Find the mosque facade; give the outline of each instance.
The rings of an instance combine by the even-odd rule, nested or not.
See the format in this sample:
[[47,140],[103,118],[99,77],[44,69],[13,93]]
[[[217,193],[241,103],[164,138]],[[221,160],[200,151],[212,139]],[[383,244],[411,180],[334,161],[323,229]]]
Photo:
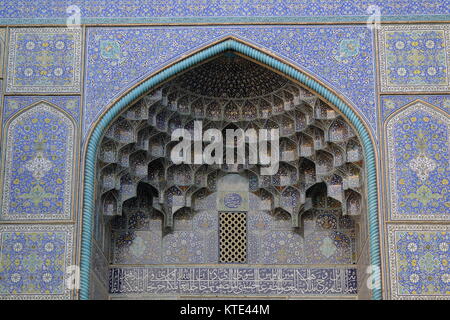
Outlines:
[[210,1],[142,0],[40,1],[3,0],[0,10],[0,299],[366,299],[449,299],[450,295],[450,114],[450,2],[398,0],[350,1],[320,0]]

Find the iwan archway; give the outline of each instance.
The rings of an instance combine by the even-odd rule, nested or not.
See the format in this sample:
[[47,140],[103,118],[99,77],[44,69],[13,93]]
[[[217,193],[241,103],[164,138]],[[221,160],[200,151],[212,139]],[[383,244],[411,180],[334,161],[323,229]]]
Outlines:
[[[272,200],[271,209],[277,209],[275,212],[290,213],[291,226],[298,229],[302,223],[301,218],[298,218],[299,210],[307,211],[314,205],[306,205],[307,197],[313,198],[315,194],[319,194],[325,191],[325,197],[334,203],[333,196],[333,192],[335,194],[334,199],[340,199],[339,193],[335,187],[338,186],[342,189],[342,203],[345,203],[345,198],[350,198],[360,197],[363,204],[360,208],[364,208],[362,214],[366,215],[364,221],[367,226],[369,231],[370,261],[373,273],[370,278],[374,285],[371,286],[373,299],[381,299],[381,288],[375,285],[381,283],[379,274],[380,266],[379,236],[378,229],[378,204],[376,173],[376,166],[374,144],[367,128],[351,107],[330,90],[304,73],[289,65],[254,48],[235,39],[228,38],[218,43],[208,47],[176,63],[156,74],[132,90],[122,98],[106,112],[93,130],[88,140],[85,162],[84,181],[84,188],[82,228],[80,296],[81,299],[89,299],[89,295],[91,264],[91,258],[94,227],[94,214],[103,208],[102,207],[105,203],[104,211],[111,209],[116,212],[122,212],[122,206],[128,206],[123,200],[118,206],[116,199],[117,195],[111,192],[104,195],[97,195],[96,188],[98,183],[98,155],[100,146],[110,148],[114,148],[114,141],[108,142],[108,134],[113,137],[114,133],[110,129],[112,125],[117,124],[117,121],[127,121],[120,117],[126,109],[128,113],[136,112],[136,115],[129,115],[133,118],[138,117],[141,112],[135,108],[132,110],[127,109],[135,104],[142,98],[150,92],[175,79],[176,80],[179,74],[207,61],[212,60],[222,54],[229,52],[234,56],[243,57],[272,70],[285,77],[287,81],[294,83],[299,86],[291,90],[284,88],[282,96],[292,103],[296,99],[295,92],[301,92],[302,88],[312,93],[321,98],[317,105],[305,106],[305,110],[298,112],[305,115],[306,127],[297,131],[310,130],[298,134],[301,140],[305,141],[317,133],[308,131],[317,130],[320,136],[321,128],[308,129],[307,125],[315,121],[332,124],[327,129],[338,123],[343,124],[345,128],[344,132],[351,132],[355,134],[355,140],[350,134],[346,141],[338,141],[341,137],[334,142],[341,142],[347,146],[354,142],[362,146],[361,159],[355,159],[355,161],[363,161],[364,165],[362,168],[364,178],[362,184],[364,189],[362,193],[354,196],[349,186],[344,193],[342,185],[352,183],[348,181],[343,181],[339,175],[329,176],[321,181],[317,178],[315,183],[308,185],[305,190],[301,206],[296,204],[290,206],[284,202],[285,194],[299,193],[298,198],[302,198],[299,185],[306,178],[298,176],[296,181],[292,182],[293,186],[288,186],[289,183],[281,182],[282,180],[292,176],[291,170],[292,166],[287,165],[282,168],[287,174],[282,177],[278,176],[277,181],[270,185],[273,181],[268,183],[274,194],[280,191],[280,200]],[[349,172],[347,176],[352,176],[352,164],[346,164],[346,158],[354,157],[347,154],[340,160],[331,156],[332,152],[328,149],[334,147],[327,143],[333,141],[333,137],[328,136],[324,141],[318,141],[319,146],[313,147],[318,150],[312,157],[322,163],[326,171],[327,162],[332,167],[338,166],[339,167],[345,166]],[[238,189],[244,194],[248,191],[243,187],[246,183],[241,181],[239,177],[245,176],[251,180],[251,173],[245,175],[237,168],[233,169],[227,168],[229,175],[221,175],[221,179],[228,180],[229,184],[218,182],[215,184],[219,187],[213,187],[214,191],[227,193],[227,185],[235,183]],[[234,122],[239,121],[239,119],[233,119],[234,115],[240,113],[243,117],[244,106],[246,102],[237,102],[236,105],[229,103],[225,108],[229,109],[228,123],[219,129],[233,128],[227,126]],[[163,221],[164,229],[173,227],[173,217],[177,214],[175,211],[168,213],[160,206],[165,207],[160,197],[154,195],[153,197],[159,199],[157,205],[163,216]],[[176,180],[178,172],[170,172],[170,165],[166,166],[159,162],[153,161],[151,165],[155,168],[161,168],[168,175],[164,177],[168,179]],[[131,195],[137,197],[141,194],[148,194],[155,193],[152,188],[140,187],[136,183]],[[232,219],[236,225],[240,223],[242,227],[242,212],[238,215],[233,215],[223,210],[219,210],[223,215],[224,219]],[[171,199],[171,205],[173,205],[173,195],[177,195],[181,197],[184,189],[172,187],[170,195],[166,193],[166,197]],[[295,144],[286,139],[285,143],[281,142],[281,150],[286,146],[286,151],[290,151],[288,145],[294,145],[295,149]],[[184,196],[181,207],[191,207],[192,196],[187,201]],[[285,108],[289,112],[296,112],[286,105],[287,101],[280,101],[281,109]],[[241,253],[240,258],[244,261],[237,261],[234,257],[230,263],[242,262],[246,262],[247,255],[245,252],[243,259]],[[116,183],[120,185],[123,181],[137,179],[134,177],[126,176],[122,182],[122,178]],[[157,108],[159,113],[169,103],[165,101]],[[300,166],[313,166],[309,160],[304,160]],[[282,111],[277,115],[282,121],[283,117],[290,119]],[[268,281],[283,281],[283,276],[277,275],[278,279],[268,279]],[[281,96],[277,93],[271,101],[276,105],[276,99]],[[257,114],[263,113],[263,107],[259,104]],[[234,198],[229,200],[232,205],[239,205]],[[303,271],[287,269],[285,273],[299,272]],[[301,279],[311,277],[306,269],[306,277],[300,276]],[[216,202],[218,206],[226,200],[220,199]],[[108,170],[113,171],[117,169],[112,164]],[[245,211],[249,209],[238,208],[234,211]],[[223,122],[226,119],[219,118],[211,120],[215,120]],[[290,125],[278,127],[282,131]],[[158,119],[152,119],[156,128]],[[218,116],[213,112],[211,112],[210,117]],[[189,187],[187,181],[184,186],[187,190]],[[191,193],[203,192],[201,190],[196,190]],[[276,297],[276,294],[270,294],[267,296]],[[354,277],[348,274],[342,277]],[[334,222],[327,222],[329,226]],[[265,120],[265,125],[270,120]],[[316,141],[311,141],[314,146]],[[322,146],[326,142],[327,147]],[[249,215],[245,219],[251,219]],[[158,153],[159,149],[153,150]],[[252,101],[248,103],[255,105]],[[335,163],[341,161],[340,165]],[[148,108],[144,112],[149,112]],[[262,118],[267,118],[267,116],[262,116]],[[136,153],[136,157],[141,156]],[[325,183],[325,179],[330,183]],[[243,296],[248,296],[244,292]],[[250,81],[249,86],[253,85]],[[226,258],[223,262],[227,263]],[[272,273],[269,278],[274,276]],[[304,150],[300,152],[309,152]],[[280,294],[282,297],[286,294]],[[292,98],[288,98],[291,94]],[[311,109],[311,113],[307,112]],[[144,117],[148,118],[148,114]],[[336,180],[333,182],[328,180]],[[312,202],[316,201],[312,198]],[[297,153],[300,151],[296,149]],[[151,201],[156,200],[152,198]],[[207,263],[214,263],[210,261]],[[264,198],[270,198],[270,196]]]

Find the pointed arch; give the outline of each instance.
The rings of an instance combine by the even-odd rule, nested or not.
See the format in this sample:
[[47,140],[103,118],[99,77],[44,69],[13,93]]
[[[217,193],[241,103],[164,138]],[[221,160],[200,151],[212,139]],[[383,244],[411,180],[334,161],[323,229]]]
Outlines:
[[[402,212],[402,207],[399,203],[409,197],[409,194],[402,194],[399,190],[404,188],[408,188],[408,180],[394,169],[408,167],[411,171],[415,172],[416,178],[425,181],[430,173],[435,172],[436,167],[441,167],[446,165],[436,159],[431,155],[425,155],[412,148],[416,155],[404,148],[403,146],[412,142],[405,139],[398,146],[395,135],[398,129],[397,125],[402,122],[407,122],[406,118],[417,118],[413,114],[422,113],[429,117],[427,121],[438,120],[445,128],[440,131],[442,136],[446,136],[447,150],[450,155],[450,146],[447,145],[450,138],[450,115],[445,111],[440,108],[420,99],[416,99],[395,111],[386,118],[383,125],[383,135],[382,139],[384,154],[384,178],[386,182],[383,185],[385,198],[389,214],[391,220],[445,220],[449,218],[450,214],[443,214],[435,211],[438,206],[431,208],[423,203],[416,208],[419,212]],[[421,187],[429,193],[431,197],[437,197],[442,196],[438,193],[439,187],[435,188],[433,191],[427,187]],[[405,153],[411,153],[411,158],[405,163],[399,163],[400,158],[405,158]],[[415,159],[420,159],[421,166],[411,166]],[[418,138],[412,129],[408,129],[410,134],[414,137]],[[409,193],[413,195],[418,191],[410,188]],[[396,153],[400,148],[402,157],[397,157]],[[419,123],[421,119],[415,119],[413,123]],[[403,180],[400,189],[399,180]],[[426,170],[422,167],[425,163]],[[432,200],[427,198],[424,201]],[[412,123],[408,123],[413,127]]]
[[[6,149],[2,158],[5,168],[2,178],[2,217],[6,220],[22,220],[26,219],[33,220],[59,220],[70,219],[74,201],[72,190],[75,172],[72,164],[76,154],[77,123],[71,115],[61,108],[43,99],[33,103],[14,114],[5,122],[3,142]],[[57,153],[56,160],[51,158],[44,151],[49,139],[60,147],[52,152]],[[30,201],[34,202],[34,206],[28,206],[27,210],[21,209],[19,204],[11,211],[10,203],[13,199],[18,202]],[[61,206],[41,206],[42,201],[51,199],[57,199],[51,202],[61,202]],[[12,160],[18,153],[22,152],[22,157],[29,158],[26,162],[16,162]],[[65,135],[52,137],[51,131],[59,131],[65,128]],[[21,144],[29,150],[28,152],[16,147],[15,139],[19,139]],[[25,173],[15,172],[14,167],[18,165],[26,167]],[[35,161],[44,162],[45,166],[34,166]],[[13,179],[17,182],[14,188],[10,187]],[[25,136],[19,133],[16,128],[26,132]],[[41,114],[46,114],[45,119],[38,118]],[[33,132],[32,127],[39,129],[39,132]],[[47,179],[49,174],[53,174],[53,179]],[[14,190],[20,190],[20,194],[14,194]],[[59,175],[54,172],[55,168],[59,170]],[[57,123],[52,122],[52,118],[57,119]],[[30,157],[30,151],[34,153],[34,157]],[[31,187],[35,181],[41,182]]]
[[[375,144],[368,126],[349,103],[345,102],[342,97],[296,67],[291,65],[233,37],[228,37],[164,68],[131,90],[120,99],[102,116],[88,136],[85,157],[83,205],[81,250],[80,291],[80,299],[89,299],[90,260],[92,241],[92,218],[94,211],[94,194],[96,153],[105,129],[120,113],[151,89],[174,77],[178,74],[221,53],[231,50],[274,71],[283,75],[315,93],[325,101],[336,108],[345,117],[358,133],[363,145],[367,171],[368,218],[370,233],[370,246],[371,264],[378,267],[373,277],[373,283],[380,283],[380,252],[378,214],[378,200],[376,166]],[[372,292],[374,299],[381,299],[381,287],[375,287]]]

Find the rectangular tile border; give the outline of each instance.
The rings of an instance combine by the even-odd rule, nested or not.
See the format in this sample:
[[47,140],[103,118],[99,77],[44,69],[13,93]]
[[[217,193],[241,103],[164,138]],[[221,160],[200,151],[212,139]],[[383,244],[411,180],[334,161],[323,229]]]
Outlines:
[[378,35],[379,57],[380,69],[379,67],[380,77],[380,92],[383,93],[401,92],[405,93],[414,92],[444,92],[450,90],[450,74],[447,85],[423,85],[415,86],[411,85],[395,86],[389,86],[387,79],[386,68],[385,31],[391,31],[426,30],[430,31],[435,30],[444,31],[444,35],[446,44],[446,49],[447,69],[450,68],[450,25],[423,24],[421,25],[385,25],[381,26]]
[[395,224],[389,224],[387,227],[387,232],[388,258],[387,265],[389,274],[388,279],[390,286],[390,291],[387,298],[394,300],[427,300],[431,299],[440,300],[450,300],[450,296],[436,295],[402,295],[398,294],[397,269],[397,257],[395,237],[397,231],[427,231],[446,232],[450,232],[450,225],[441,225],[409,224],[405,225]]
[[[82,46],[82,28],[66,28],[54,27],[52,28],[14,28],[10,29],[9,44],[9,49],[7,65],[8,74],[7,76],[6,93],[46,93],[50,94],[61,93],[80,93],[81,91]],[[73,81],[72,85],[66,86],[42,86],[38,85],[34,86],[30,85],[24,86],[18,86],[14,84],[15,77],[14,76],[16,53],[17,48],[16,47],[17,37],[18,33],[37,34],[53,33],[56,34],[74,34],[74,44],[73,53],[74,57],[73,66]]]
[[[75,242],[74,239],[74,225],[59,225],[55,224],[41,225],[27,225],[23,224],[19,225],[13,225],[10,224],[6,225],[0,225],[0,242],[2,238],[2,233],[15,232],[27,233],[32,232],[66,232],[65,251],[65,265],[64,270],[67,271],[67,267],[73,265],[73,255]],[[0,300],[68,300],[72,298],[72,290],[65,287],[64,294],[34,294],[0,295]],[[63,280],[65,284],[66,279]],[[1,245],[0,250],[2,250]]]

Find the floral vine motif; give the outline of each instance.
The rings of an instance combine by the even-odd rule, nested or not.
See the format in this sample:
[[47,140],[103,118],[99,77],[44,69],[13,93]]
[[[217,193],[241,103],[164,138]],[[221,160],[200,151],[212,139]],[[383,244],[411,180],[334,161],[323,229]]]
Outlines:
[[19,198],[28,199],[32,201],[35,206],[36,206],[43,200],[49,198],[56,198],[56,195],[46,192],[42,186],[38,184],[31,188],[30,192],[29,193],[20,195]]
[[404,197],[411,199],[415,199],[419,201],[424,205],[426,206],[431,200],[435,200],[439,199],[443,197],[443,195],[437,193],[433,193],[429,187],[425,185],[423,185],[417,189],[416,193],[412,193]]
[[436,169],[436,162],[432,159],[427,156],[426,153],[428,139],[423,131],[419,130],[416,138],[414,138],[417,144],[417,149],[419,150],[419,154],[409,163],[409,167],[414,171],[420,180],[424,182],[428,177],[431,172]]
[[[419,152],[417,156],[409,163],[409,167],[413,170],[421,181],[424,182],[426,181],[432,171],[436,169],[437,166],[435,161],[426,155],[428,139],[425,134],[422,130],[417,130],[417,135],[414,139],[417,145],[417,148]],[[425,207],[430,201],[439,199],[443,197],[441,194],[433,193],[431,189],[424,184],[419,187],[415,193],[412,193],[405,197],[411,199],[415,199],[422,203]]]

